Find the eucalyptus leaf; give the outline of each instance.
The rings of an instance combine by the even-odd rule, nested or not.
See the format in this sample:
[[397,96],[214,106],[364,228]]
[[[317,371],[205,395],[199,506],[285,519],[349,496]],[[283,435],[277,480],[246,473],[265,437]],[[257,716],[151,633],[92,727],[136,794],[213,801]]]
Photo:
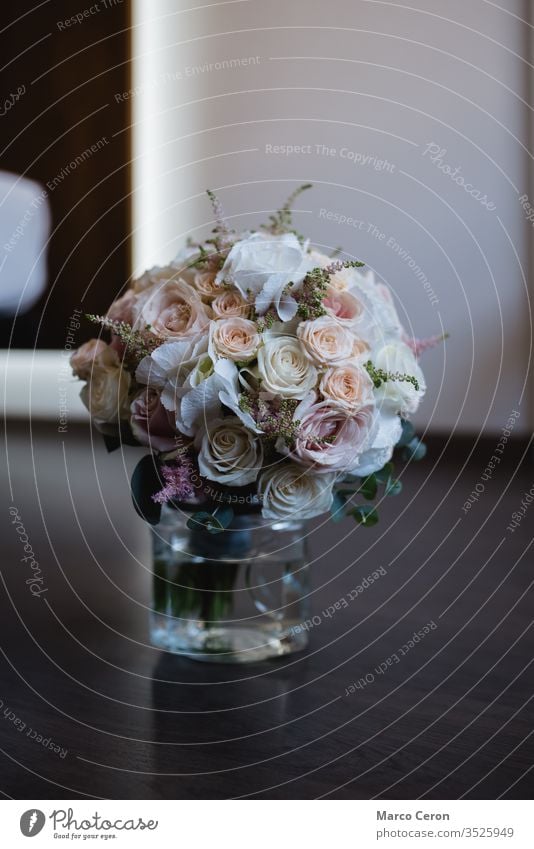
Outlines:
[[378,483],[383,484],[387,484],[391,478],[394,470],[394,465],[392,462],[388,462],[379,471],[375,472],[375,476]]
[[379,520],[378,514],[375,508],[371,505],[359,505],[348,513],[359,523],[367,527],[375,525]]
[[372,500],[376,497],[378,488],[377,484],[377,480],[375,474],[371,474],[363,480],[358,490],[358,493],[368,500]]
[[415,435],[415,431],[414,427],[412,423],[406,420],[401,420],[402,428],[402,433],[400,438],[397,444],[398,447],[403,447],[408,445],[414,439]]
[[391,479],[386,483],[385,494],[388,496],[395,496],[399,494],[402,490],[402,482],[399,480]]
[[344,493],[339,491],[334,493],[334,499],[331,508],[331,517],[334,522],[339,522],[344,519],[346,514],[345,510],[346,504],[346,499]]
[[417,461],[421,460],[426,456],[427,450],[426,445],[416,437],[409,442],[409,444],[403,450],[402,456],[405,461],[411,461],[409,460]]

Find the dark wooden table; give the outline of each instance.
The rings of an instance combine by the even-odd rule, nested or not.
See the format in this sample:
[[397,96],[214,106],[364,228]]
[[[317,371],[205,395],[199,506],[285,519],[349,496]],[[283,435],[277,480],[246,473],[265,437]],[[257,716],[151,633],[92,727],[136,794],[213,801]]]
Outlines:
[[[6,474],[1,566],[2,585],[0,711],[1,789],[6,797],[23,798],[453,798],[529,798],[534,788],[533,741],[532,535],[534,502],[514,532],[506,529],[534,480],[533,464],[520,461],[525,445],[508,444],[498,469],[468,513],[461,508],[481,478],[499,440],[491,438],[475,447],[468,439],[448,445],[433,439],[427,460],[403,472],[404,493],[381,506],[381,523],[373,529],[354,528],[351,523],[311,529],[310,546],[315,559],[313,607],[322,622],[310,631],[310,651],[279,662],[237,667],[199,664],[162,653],[147,644],[147,608],[150,592],[148,531],[129,505],[129,475],[140,454],[134,449],[108,456],[99,443],[92,446],[87,429],[73,426],[61,437],[54,429],[24,425],[10,422],[7,443],[10,481]],[[48,592],[34,598],[26,581],[31,572],[16,530],[22,522]],[[330,619],[320,613],[348,593],[379,566],[386,574]],[[415,632],[432,622],[437,625],[397,662],[392,659]],[[18,509],[19,525],[13,525],[12,508]],[[349,687],[367,676],[366,686]]]

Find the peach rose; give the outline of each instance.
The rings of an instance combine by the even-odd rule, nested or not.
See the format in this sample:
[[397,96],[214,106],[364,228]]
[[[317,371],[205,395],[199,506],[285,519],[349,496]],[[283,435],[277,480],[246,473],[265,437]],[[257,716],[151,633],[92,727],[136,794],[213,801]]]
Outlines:
[[119,360],[116,351],[102,340],[98,339],[92,339],[84,343],[70,356],[70,363],[74,375],[82,380],[89,380],[91,376],[92,371],[96,365],[119,365]]
[[136,325],[139,329],[149,326],[150,331],[160,337],[171,339],[178,339],[196,336],[206,332],[210,321],[209,308],[203,304],[198,293],[187,283],[182,279],[175,281],[168,281],[144,291],[135,304],[133,312]]
[[196,271],[193,278],[193,285],[194,287],[203,299],[210,300],[221,291],[219,286],[215,284],[216,273],[208,271]]
[[248,361],[255,357],[261,341],[261,337],[254,322],[240,317],[219,320],[213,323],[212,344],[216,354],[222,357],[235,361]]
[[297,335],[304,347],[309,358],[320,365],[331,365],[340,363],[348,359],[353,355],[354,343],[354,336],[335,319],[330,316],[322,316],[319,318],[303,322],[297,327]]
[[250,306],[237,290],[225,290],[217,295],[212,302],[211,307],[216,318],[221,318],[240,317],[247,318],[250,313]]
[[320,390],[324,398],[336,406],[350,413],[355,412],[360,408],[373,403],[373,383],[365,369],[355,364],[348,363],[343,365],[331,367],[323,374],[320,384]]

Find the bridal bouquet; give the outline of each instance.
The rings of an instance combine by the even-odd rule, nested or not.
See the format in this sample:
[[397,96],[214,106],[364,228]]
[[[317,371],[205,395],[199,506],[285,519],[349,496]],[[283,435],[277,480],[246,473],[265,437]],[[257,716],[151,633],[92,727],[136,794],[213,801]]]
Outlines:
[[292,226],[291,207],[303,185],[267,223],[255,231],[236,233],[226,223],[217,198],[209,191],[216,221],[212,237],[201,243],[190,242],[171,265],[149,269],[114,302],[105,316],[88,316],[110,336],[85,342],[70,358],[74,374],[86,382],[80,395],[110,449],[123,443],[147,446],[151,450],[134,471],[132,486],[135,506],[150,523],[157,524],[162,503],[189,506],[192,524],[217,534],[230,524],[234,511],[253,504],[267,520],[290,517],[309,518],[331,511],[336,521],[349,514],[362,524],[373,525],[378,517],[371,504],[381,484],[389,495],[401,490],[393,475],[392,455],[397,445],[408,459],[421,457],[425,451],[407,420],[417,409],[426,389],[418,359],[422,351],[438,339],[413,340],[402,327],[390,290],[358,261],[334,259],[318,252]]

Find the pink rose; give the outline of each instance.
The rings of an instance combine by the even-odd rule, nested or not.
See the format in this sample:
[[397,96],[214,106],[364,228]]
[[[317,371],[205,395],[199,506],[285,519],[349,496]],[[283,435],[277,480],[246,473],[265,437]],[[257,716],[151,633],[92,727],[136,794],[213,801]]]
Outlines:
[[354,326],[363,311],[363,306],[359,300],[352,294],[348,291],[341,291],[333,286],[329,286],[325,297],[323,300],[323,305],[329,314],[343,324],[349,327]]
[[178,339],[200,335],[207,330],[210,320],[209,308],[203,304],[198,293],[187,283],[183,280],[164,282],[154,287],[145,290],[138,299],[133,311],[134,318],[138,329],[143,329],[148,325],[151,332],[160,337],[171,339]]
[[70,356],[70,363],[74,375],[82,380],[89,380],[93,369],[98,365],[111,366],[119,366],[119,360],[116,352],[107,344],[103,340],[97,339],[92,339],[84,343]]
[[299,324],[297,328],[297,335],[303,345],[308,357],[314,362],[320,365],[331,365],[340,363],[352,357],[354,353],[355,337],[335,319],[330,316],[322,316],[317,319],[305,321]]
[[250,306],[237,290],[226,290],[221,292],[214,299],[211,304],[213,312],[216,318],[221,318],[240,317],[247,318],[250,313]]
[[356,413],[349,415],[338,407],[332,405],[329,401],[315,402],[313,393],[295,409],[294,419],[299,421],[298,434],[291,454],[296,461],[313,467],[316,472],[332,472],[345,473],[356,466],[358,455],[367,448],[374,432],[374,410],[372,406],[363,407]]
[[114,321],[124,322],[129,324],[133,324],[133,310],[136,300],[136,294],[131,289],[113,302],[107,313],[107,317]]
[[159,393],[151,387],[144,387],[133,400],[130,408],[131,412],[130,424],[134,436],[141,444],[149,446],[151,450],[162,451],[170,451],[176,448],[177,433],[173,425],[174,415],[165,409],[161,403]]

